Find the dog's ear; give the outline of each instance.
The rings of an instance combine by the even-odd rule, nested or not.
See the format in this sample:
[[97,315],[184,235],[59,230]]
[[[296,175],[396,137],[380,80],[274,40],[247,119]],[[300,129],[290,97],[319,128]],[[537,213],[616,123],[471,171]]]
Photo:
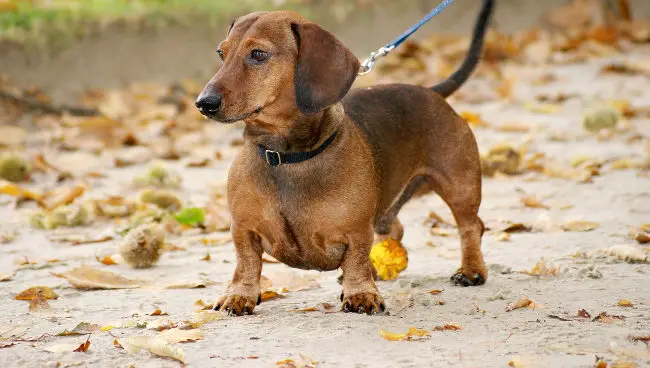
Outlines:
[[298,43],[298,55],[295,67],[295,74],[294,78],[296,102],[300,111],[305,114],[314,114],[339,101],[346,95],[354,81],[360,67],[360,62],[347,48],[330,33],[313,23],[292,23],[291,27]]

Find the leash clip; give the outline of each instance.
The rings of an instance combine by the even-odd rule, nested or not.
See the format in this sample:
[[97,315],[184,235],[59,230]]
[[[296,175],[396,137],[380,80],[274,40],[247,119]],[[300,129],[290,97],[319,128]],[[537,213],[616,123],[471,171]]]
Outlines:
[[372,70],[376,62],[380,57],[385,57],[389,53],[396,47],[391,45],[387,47],[386,46],[382,47],[376,51],[370,53],[369,58],[364,61],[361,65],[358,74],[359,76],[367,74]]

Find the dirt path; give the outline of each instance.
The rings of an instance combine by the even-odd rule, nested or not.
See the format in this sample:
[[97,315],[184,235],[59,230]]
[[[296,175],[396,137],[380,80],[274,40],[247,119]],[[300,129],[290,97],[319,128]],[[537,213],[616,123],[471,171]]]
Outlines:
[[[540,232],[512,234],[509,242],[498,241],[500,234],[490,230],[483,238],[483,248],[491,273],[487,285],[475,288],[456,288],[447,281],[459,263],[458,238],[453,233],[446,237],[432,235],[425,222],[431,210],[450,220],[452,215],[435,195],[409,203],[402,213],[410,264],[396,281],[378,283],[389,307],[390,315],[376,316],[290,311],[328,303],[338,306],[337,272],[322,273],[291,270],[279,264],[265,264],[265,275],[278,271],[314,276],[320,288],[286,293],[285,297],[260,304],[254,316],[221,319],[203,326],[204,339],[181,345],[190,367],[268,367],[304,352],[318,362],[318,367],[506,367],[511,360],[518,367],[593,367],[596,355],[610,362],[634,361],[639,367],[650,365],[650,351],[646,345],[629,341],[628,336],[647,336],[650,332],[650,290],[647,286],[649,264],[628,264],[598,252],[616,244],[628,244],[648,254],[648,249],[628,238],[628,228],[649,222],[650,178],[636,169],[619,170],[605,169],[591,183],[581,184],[573,180],[542,178],[534,174],[503,178],[485,178],[481,216],[491,229],[499,229],[505,220],[533,225]],[[222,292],[232,272],[235,259],[231,243],[206,247],[200,239],[228,238],[227,233],[170,238],[170,243],[186,249],[165,253],[156,268],[137,271],[125,265],[101,266],[94,256],[117,253],[117,241],[75,246],[48,242],[49,233],[25,227],[26,209],[12,210],[7,197],[0,197],[0,230],[18,229],[18,239],[0,246],[0,274],[11,273],[25,256],[36,265],[22,266],[12,281],[1,283],[0,328],[3,336],[31,340],[49,333],[39,341],[23,342],[0,350],[0,364],[9,367],[99,366],[176,367],[180,363],[157,358],[146,352],[131,355],[113,345],[114,339],[122,340],[135,335],[155,335],[151,329],[119,328],[92,334],[89,352],[49,353],[43,349],[56,344],[81,344],[87,337],[51,337],[84,321],[102,326],[160,320],[187,321],[195,311],[195,300],[210,302]],[[491,124],[514,122],[531,124],[533,133],[502,133],[490,127],[474,129],[482,152],[504,140],[515,146],[530,139],[533,149],[567,162],[580,154],[603,160],[631,157],[644,158],[644,144],[624,133],[604,142],[584,133],[580,123],[584,105],[613,98],[644,104],[650,99],[650,81],[645,77],[610,76],[597,78],[601,66],[609,61],[603,59],[570,66],[512,69],[519,81],[513,95],[519,99],[542,93],[575,95],[555,114],[541,114],[501,101],[470,105],[454,102],[457,111],[473,110]],[[240,129],[211,125],[203,128],[202,148],[219,150],[224,157],[207,168],[185,168],[185,158],[173,165],[183,175],[182,197],[198,206],[208,203],[209,185],[222,183],[237,148],[228,143],[241,134]],[[53,277],[51,272],[64,272],[83,263],[124,276],[165,284],[201,280],[215,282],[204,288],[77,291],[62,279]],[[144,169],[140,164],[127,168],[101,170],[108,178],[95,180],[87,197],[101,198],[109,194],[128,195],[131,178]],[[50,302],[51,310],[29,314],[26,302],[9,298],[28,287],[40,285],[52,287],[61,297]],[[451,323],[463,326],[460,331],[431,331],[431,338],[407,342],[386,341],[379,336],[380,329],[402,333],[412,326],[428,330]],[[591,232],[565,232],[560,227],[572,219],[597,222],[599,226]],[[556,276],[529,276],[518,271],[530,270],[541,258],[558,270]],[[535,195],[552,209],[525,208],[520,201],[521,192]],[[80,154],[44,150],[52,162],[80,162]],[[595,317],[601,312],[624,316],[623,320],[601,321],[575,317],[581,308]],[[529,81],[549,71],[560,78],[549,86],[531,87]],[[506,305],[526,296],[539,306],[506,312]],[[648,60],[650,50],[641,48],[616,60]],[[634,119],[637,133],[650,137],[650,120]],[[99,233],[113,228],[108,223],[82,232]],[[94,164],[103,167],[112,153],[106,150]],[[167,318],[146,316],[158,308],[169,314]],[[633,307],[616,306],[624,298],[631,300]],[[564,142],[551,139],[560,134],[569,138]],[[433,289],[443,290],[438,296],[427,292]],[[209,252],[210,261],[200,260]]]

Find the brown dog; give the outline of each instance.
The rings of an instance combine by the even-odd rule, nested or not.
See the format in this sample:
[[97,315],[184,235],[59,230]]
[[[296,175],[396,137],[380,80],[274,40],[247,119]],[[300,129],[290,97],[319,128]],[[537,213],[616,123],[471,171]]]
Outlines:
[[433,190],[443,198],[451,209],[458,225],[461,239],[462,265],[451,280],[464,286],[484,284],[487,274],[480,248],[483,224],[478,215],[481,198],[481,176],[479,155],[475,139],[469,127],[444,100],[466,80],[478,62],[493,0],[484,0],[468,57],[458,71],[433,89],[409,85],[384,85],[348,92],[361,66],[356,57],[331,34],[291,12],[258,12],[236,19],[218,50],[224,64],[199,95],[196,105],[205,116],[223,123],[245,121],[245,145],[230,167],[228,194],[237,262],[233,278],[223,297],[217,303],[217,308],[238,315],[251,314],[259,301],[262,253],[266,252],[289,266],[305,269],[334,270],[341,267],[343,274],[343,310],[372,314],[386,308],[374,282],[373,269],[368,256],[375,236],[401,239],[403,230],[396,216],[404,203],[417,192]]

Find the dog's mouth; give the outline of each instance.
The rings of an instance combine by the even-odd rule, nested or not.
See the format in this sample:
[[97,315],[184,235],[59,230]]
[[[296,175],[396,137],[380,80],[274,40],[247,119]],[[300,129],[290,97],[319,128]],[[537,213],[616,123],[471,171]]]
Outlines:
[[247,119],[248,118],[260,113],[263,109],[263,106],[259,106],[252,111],[238,116],[232,117],[218,116],[221,115],[217,113],[209,114],[204,114],[207,118],[221,123],[228,124]]

